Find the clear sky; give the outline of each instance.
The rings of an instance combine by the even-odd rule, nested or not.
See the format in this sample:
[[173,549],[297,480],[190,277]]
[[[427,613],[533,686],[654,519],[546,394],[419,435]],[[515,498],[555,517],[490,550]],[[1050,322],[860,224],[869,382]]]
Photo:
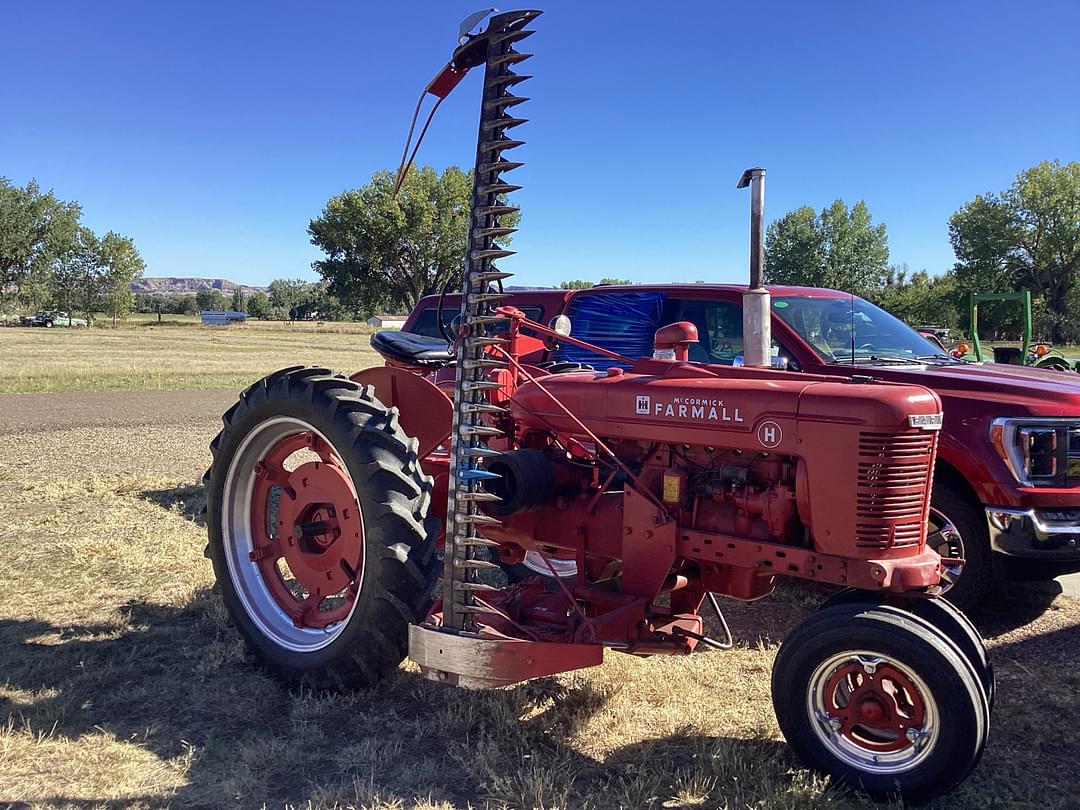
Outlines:
[[[1019,170],[1045,159],[1080,160],[1080,2],[764,2],[602,3],[547,0],[528,46],[537,55],[525,65],[536,78],[520,87],[533,100],[519,109],[533,121],[515,131],[529,143],[512,154],[528,164],[508,177],[526,187],[512,197],[524,209],[516,256],[503,265],[518,274],[513,283],[550,284],[569,278],[627,277],[637,281],[743,281],[747,272],[747,193],[734,188],[742,169],[757,164],[769,169],[765,211],[771,219],[796,206],[865,199],[875,220],[887,223],[892,262],[941,273],[953,262],[946,229],[948,215],[977,193],[1004,189]],[[260,285],[276,277],[314,277],[306,225],[334,193],[364,184],[374,170],[395,167],[418,91],[450,55],[459,21],[479,2],[195,2],[40,2],[0,1],[0,174],[21,185],[30,178],[83,205],[86,225],[132,236],[148,264],[147,275],[214,276]],[[479,90],[479,74],[468,77],[443,106],[423,146],[419,162],[439,167],[472,163]]]

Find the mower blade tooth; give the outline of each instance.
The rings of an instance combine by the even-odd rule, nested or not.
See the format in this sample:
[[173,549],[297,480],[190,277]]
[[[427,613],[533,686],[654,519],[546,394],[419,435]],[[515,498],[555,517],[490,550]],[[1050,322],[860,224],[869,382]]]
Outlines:
[[529,29],[519,28],[521,29],[511,30],[505,33],[495,35],[489,41],[494,45],[506,42],[512,43],[525,39],[535,33],[535,29]]
[[520,63],[532,57],[532,53],[524,53],[513,51],[509,51],[503,54],[499,54],[489,58],[488,63],[489,67],[495,67],[503,65],[512,65]]
[[513,170],[525,164],[522,162],[505,160],[501,159],[493,162],[481,164],[478,171],[482,174],[490,172],[496,172],[500,173]]
[[519,211],[518,207],[500,204],[495,205],[478,207],[474,213],[475,218],[482,219],[488,216],[501,216]]
[[462,560],[456,558],[454,562],[455,567],[476,570],[487,570],[498,569],[501,567],[498,564],[489,562],[485,560],[475,559]]
[[488,185],[482,186],[478,189],[479,193],[484,194],[507,194],[522,189],[522,186],[499,181]]
[[467,537],[463,536],[459,536],[454,539],[455,545],[463,547],[484,547],[488,548],[497,547],[501,544],[479,536]]
[[488,525],[501,526],[502,522],[495,518],[482,514],[468,514],[464,515],[457,515],[456,520],[462,523],[476,525]]
[[459,469],[456,474],[458,481],[476,481],[501,480],[502,476],[497,473],[491,472],[487,470],[476,468],[478,469]]
[[463,407],[464,413],[488,413],[502,415],[509,413],[507,409],[499,406],[483,403],[464,403]]
[[494,271],[492,272],[480,272],[471,274],[472,279],[479,282],[502,280],[513,276],[515,274],[498,271]]
[[481,491],[482,492],[475,492],[459,493],[458,497],[466,502],[479,503],[495,503],[500,502],[504,499],[495,494]]
[[491,79],[487,82],[491,87],[504,88],[515,85],[533,78],[531,75],[523,74],[508,73]]
[[512,128],[527,123],[529,119],[523,118],[516,118],[509,116],[501,116],[493,120],[485,122],[481,128],[484,132],[499,131]]
[[470,257],[475,260],[480,261],[487,259],[498,259],[508,257],[516,254],[516,251],[498,248],[471,250]]
[[459,428],[459,433],[463,438],[484,437],[497,437],[503,435],[503,431],[495,428],[484,426],[470,426],[466,425]]
[[466,458],[494,458],[503,454],[499,451],[482,446],[475,446],[477,447],[463,448],[459,449],[458,453],[459,457]]
[[484,102],[484,106],[486,110],[500,111],[520,104],[530,100],[529,97],[510,95],[512,94],[505,94]]
[[502,384],[498,382],[483,380],[477,381],[467,381],[463,383],[463,389],[468,392],[498,389],[502,387]]
[[491,140],[482,142],[480,146],[481,151],[496,151],[499,153],[526,144],[524,140],[505,138],[496,138]]
[[457,590],[476,592],[494,592],[502,590],[499,587],[477,582],[462,581],[455,583]]
[[486,356],[479,360],[471,360],[463,361],[462,365],[466,368],[503,368],[507,367],[507,364],[500,360],[495,360],[493,356],[489,361]]

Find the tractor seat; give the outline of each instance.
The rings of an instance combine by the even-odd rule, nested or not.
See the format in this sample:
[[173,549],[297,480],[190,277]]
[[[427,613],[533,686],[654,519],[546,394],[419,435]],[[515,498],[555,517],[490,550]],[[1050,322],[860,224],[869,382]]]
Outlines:
[[439,368],[451,364],[455,358],[444,339],[395,330],[385,330],[373,334],[370,341],[371,347],[388,360],[405,364],[427,368]]
[[1001,364],[1009,364],[1022,365],[1023,361],[1021,349],[1017,347],[994,347],[993,351],[994,355],[994,362]]

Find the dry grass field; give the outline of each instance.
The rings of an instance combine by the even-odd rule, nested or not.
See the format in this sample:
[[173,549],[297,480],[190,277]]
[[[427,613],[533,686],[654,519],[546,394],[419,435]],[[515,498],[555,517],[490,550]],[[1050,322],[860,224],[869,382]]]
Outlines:
[[289,324],[254,322],[246,326],[204,327],[178,318],[161,325],[134,320],[125,327],[84,329],[0,328],[0,393],[123,390],[150,390],[240,388],[275,369],[300,363],[324,365],[336,370],[354,370],[371,364],[377,357],[368,345],[372,330],[365,325],[303,322]]
[[[0,806],[95,808],[219,807],[433,809],[461,808],[858,808],[875,806],[865,798],[801,768],[780,739],[769,701],[769,668],[783,634],[823,597],[821,592],[790,585],[756,606],[730,605],[729,619],[740,643],[734,651],[697,654],[687,659],[638,659],[611,653],[602,667],[489,693],[470,693],[426,682],[409,664],[377,688],[337,695],[289,691],[260,671],[225,618],[203,552],[201,475],[220,411],[236,396],[230,391],[0,396],[0,582]],[[937,807],[954,809],[1075,807],[1080,791],[1080,602],[1047,589],[1015,585],[976,620],[989,639],[999,675],[999,694],[989,748],[971,780]],[[2,330],[0,386],[53,389],[127,387],[157,379],[163,388],[178,374],[193,388],[204,382],[197,369],[209,347],[216,379],[246,382],[273,367],[302,361],[357,368],[367,347],[364,336],[214,332],[180,328],[142,333],[113,345],[109,334],[63,335],[27,330]],[[113,369],[134,342],[137,359],[125,374]]]

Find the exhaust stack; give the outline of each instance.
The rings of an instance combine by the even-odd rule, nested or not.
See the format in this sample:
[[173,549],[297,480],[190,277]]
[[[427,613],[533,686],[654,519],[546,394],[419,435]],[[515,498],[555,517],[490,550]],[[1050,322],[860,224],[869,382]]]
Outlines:
[[744,364],[748,366],[771,367],[771,305],[770,294],[764,287],[763,279],[764,201],[765,169],[757,167],[745,170],[738,183],[737,188],[751,187],[750,278],[748,290],[743,294],[743,318]]

